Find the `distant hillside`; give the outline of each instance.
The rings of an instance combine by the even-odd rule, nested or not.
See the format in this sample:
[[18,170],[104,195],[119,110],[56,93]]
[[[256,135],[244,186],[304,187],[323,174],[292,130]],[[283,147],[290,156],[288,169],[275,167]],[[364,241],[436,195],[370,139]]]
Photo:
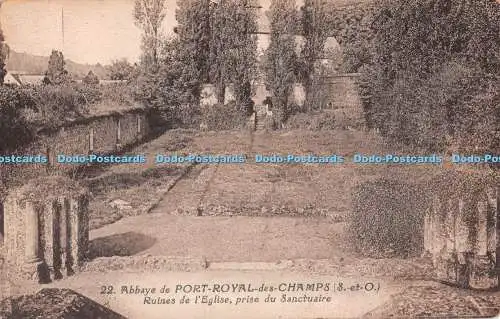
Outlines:
[[[7,63],[7,70],[20,71],[30,74],[44,74],[47,69],[49,57],[37,56],[26,53],[20,53],[10,50],[9,57]],[[81,79],[91,70],[97,75],[99,79],[109,79],[107,72],[104,66],[98,64],[94,65],[77,63],[66,59],[66,70],[77,79]]]

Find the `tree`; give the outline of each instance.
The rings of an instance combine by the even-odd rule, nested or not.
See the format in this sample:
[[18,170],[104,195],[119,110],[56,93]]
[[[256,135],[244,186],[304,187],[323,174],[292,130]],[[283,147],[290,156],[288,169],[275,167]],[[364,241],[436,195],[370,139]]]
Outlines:
[[375,33],[370,48],[370,59],[363,69],[363,104],[367,120],[389,138],[433,150],[442,150],[452,143],[464,148],[479,147],[488,152],[497,143],[500,108],[497,103],[500,89],[500,5],[492,1],[478,1],[414,0],[404,1],[386,0],[381,3],[374,14],[372,26]]
[[212,32],[210,54],[210,80],[217,87],[219,103],[224,101],[225,89],[227,85],[233,84],[236,101],[237,106],[241,108],[243,112],[249,112],[252,105],[251,100],[251,84],[256,73],[257,65],[257,59],[256,55],[257,47],[255,32],[257,31],[256,17],[248,0],[223,0],[212,7],[211,24]]
[[144,103],[155,115],[161,126],[165,125],[184,123],[191,121],[194,113],[199,109],[199,92],[200,84],[199,79],[193,76],[194,72],[188,58],[183,53],[182,47],[178,38],[172,38],[163,43],[159,56],[159,65],[156,72],[141,72],[135,80],[136,86],[135,94],[136,98]]
[[158,54],[161,43],[161,27],[166,15],[166,0],[136,0],[134,8],[134,17],[136,25],[143,30],[143,60],[146,66],[154,68],[158,67]]
[[271,28],[270,43],[265,55],[263,67],[266,78],[266,85],[272,93],[275,100],[273,104],[274,108],[273,114],[277,115],[277,119],[280,124],[284,123],[288,115],[289,111],[288,99],[293,90],[293,86],[296,79],[295,73],[297,60],[297,56],[295,52],[295,33],[297,22],[297,16],[295,0],[273,0],[268,14]]
[[329,20],[327,12],[327,4],[325,0],[305,0],[304,4],[301,8],[301,15],[302,32],[305,42],[301,52],[301,79],[305,89],[306,96],[305,103],[312,110],[314,102],[312,98],[314,89],[313,85],[314,81],[315,62],[320,58],[323,52],[325,43],[328,37],[328,24]]
[[30,126],[23,114],[23,109],[27,109],[36,110],[36,104],[32,96],[28,91],[20,89],[20,88],[7,85],[2,85],[0,88],[0,133],[3,137],[0,141],[0,152],[13,151],[31,142],[34,135],[34,131],[32,126]]
[[50,56],[48,64],[48,69],[44,79],[44,83],[56,84],[57,85],[65,83],[70,80],[69,74],[65,68],[65,64],[64,57],[62,52],[56,50],[52,50],[51,56]]
[[109,66],[107,66],[107,70],[110,78],[112,80],[126,80],[130,79],[131,76],[134,71],[134,66],[128,62],[128,60],[124,58],[124,59],[117,60],[113,60]]
[[210,0],[183,0],[178,2],[178,9],[176,12],[176,17],[178,24],[176,31],[178,38],[179,52],[178,57],[182,56],[183,64],[183,76],[187,81],[196,86],[193,90],[194,97],[198,98],[201,91],[201,84],[209,82],[209,66],[210,42],[211,30],[210,25],[211,19]]
[[6,65],[6,61],[8,56],[9,51],[9,47],[4,43],[5,39],[1,30],[0,31],[0,85],[4,83],[4,78],[7,73],[6,68],[5,70]]
[[99,84],[99,79],[92,71],[88,71],[90,72],[83,78],[83,83],[86,84],[91,85],[95,85]]

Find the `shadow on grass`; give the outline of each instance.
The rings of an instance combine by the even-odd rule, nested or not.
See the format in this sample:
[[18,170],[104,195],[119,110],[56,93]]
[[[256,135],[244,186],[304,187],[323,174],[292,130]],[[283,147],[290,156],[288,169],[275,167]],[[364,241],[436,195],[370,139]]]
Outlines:
[[89,242],[89,249],[88,258],[91,260],[100,257],[127,256],[131,256],[143,251],[153,246],[157,240],[155,238],[134,232],[125,232],[127,233],[117,234],[109,236],[97,238]]

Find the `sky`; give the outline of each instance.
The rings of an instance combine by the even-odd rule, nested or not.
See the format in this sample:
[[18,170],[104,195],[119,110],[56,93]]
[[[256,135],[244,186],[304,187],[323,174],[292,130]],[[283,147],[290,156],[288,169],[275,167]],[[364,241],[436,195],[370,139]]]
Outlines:
[[[137,61],[140,55],[141,31],[134,25],[133,14],[134,0],[0,0],[0,23],[8,45],[16,52],[24,52],[41,56],[49,56],[52,49],[62,50],[65,58],[81,63],[96,63],[107,64],[115,59],[126,58],[132,62]],[[171,32],[176,23],[175,18],[176,0],[165,0],[167,4],[167,15],[164,22],[164,31]],[[262,14],[269,8],[270,0],[259,0]],[[64,47],[62,32],[62,16],[64,16]],[[304,0],[297,0],[298,7]]]
[[[7,43],[13,51],[30,53],[34,55],[49,56],[52,49],[63,50],[65,57],[79,63],[95,63],[108,64],[112,59],[126,58],[130,61],[136,61],[140,55],[140,45],[141,31],[134,25],[133,14],[132,16],[134,0],[3,0],[0,9],[0,21]],[[175,24],[175,14],[176,0],[167,0],[168,8],[164,26],[166,30],[171,30]],[[64,14],[64,48],[62,37],[62,10]]]

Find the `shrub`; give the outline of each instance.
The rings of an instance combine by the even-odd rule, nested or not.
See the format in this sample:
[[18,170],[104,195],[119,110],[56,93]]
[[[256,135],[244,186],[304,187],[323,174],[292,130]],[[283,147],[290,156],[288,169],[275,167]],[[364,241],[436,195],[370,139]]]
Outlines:
[[226,105],[217,104],[213,106],[207,106],[202,109],[202,117],[203,121],[207,126],[209,130],[228,130],[240,128],[244,128],[246,125],[248,119],[240,110],[236,109],[234,102]]
[[121,83],[113,83],[100,85],[98,88],[100,93],[100,101],[111,105],[124,106],[132,106],[135,102],[132,91],[133,87],[129,84],[125,82]]
[[287,123],[287,127],[291,129],[319,130],[331,130],[336,128],[336,121],[335,116],[332,112],[324,111],[325,112],[309,113],[299,113],[291,116]]
[[99,79],[92,71],[88,71],[90,72],[84,77],[82,81],[84,84],[91,85],[95,85],[99,84]]
[[29,94],[16,87],[5,85],[0,85],[0,137],[0,152],[11,151],[15,150],[28,143],[34,138],[34,132],[33,127],[28,123],[23,115],[23,110],[30,108],[34,108],[35,105],[33,100]]
[[[101,86],[89,85],[84,84],[70,83],[71,84],[57,85],[27,86],[21,89],[32,98],[37,107],[38,113],[33,115],[33,121],[40,125],[57,125],[69,119],[74,119],[84,116],[90,112],[91,106],[103,101],[104,97],[103,91],[106,92]],[[116,101],[120,101],[119,95],[124,100],[123,94],[115,93],[114,105],[116,105]]]
[[85,88],[79,88],[73,84],[66,85],[47,85],[36,87],[34,90],[36,102],[40,110],[40,118],[41,124],[56,125],[64,121],[69,118],[74,118],[79,117],[88,112],[87,106],[98,99],[96,91],[91,89],[87,93]]
[[[368,47],[370,60],[359,68],[363,74],[360,85],[366,120],[369,126],[379,128],[382,134],[394,141],[410,144],[432,150],[444,150],[452,144],[459,144],[465,149],[475,149],[492,150],[498,135],[499,107],[498,103],[500,88],[498,76],[500,69],[500,6],[493,1],[458,2],[435,0],[419,1],[415,0],[405,1],[383,0],[372,18],[374,37]],[[478,136],[490,136],[482,140]]]
[[373,257],[403,256],[407,257],[415,255],[421,252],[423,247],[423,222],[424,214],[427,203],[427,194],[417,186],[398,181],[386,179],[381,179],[365,183],[356,188],[353,195],[354,211],[350,225],[350,233],[358,251]]

